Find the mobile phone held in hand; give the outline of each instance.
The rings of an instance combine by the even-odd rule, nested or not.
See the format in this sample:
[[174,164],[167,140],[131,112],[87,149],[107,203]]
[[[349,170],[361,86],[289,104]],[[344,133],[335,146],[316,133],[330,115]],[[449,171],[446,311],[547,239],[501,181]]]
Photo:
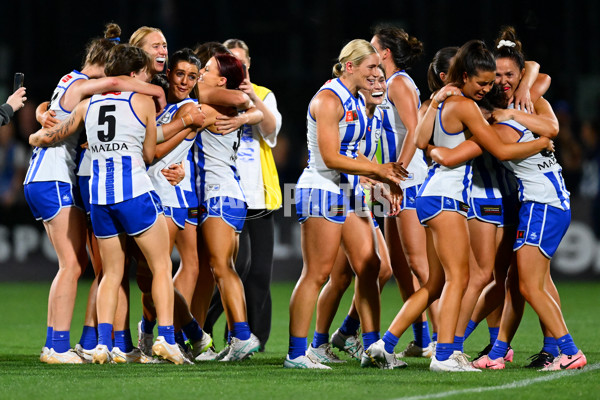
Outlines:
[[18,72],[14,74],[14,81],[13,92],[24,86],[24,73]]

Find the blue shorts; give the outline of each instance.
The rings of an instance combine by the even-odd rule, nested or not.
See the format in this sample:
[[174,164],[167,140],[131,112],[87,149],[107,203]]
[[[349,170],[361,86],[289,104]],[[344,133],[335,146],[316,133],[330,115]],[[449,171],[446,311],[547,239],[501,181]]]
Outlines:
[[90,197],[89,186],[90,176],[78,176],[78,182],[79,190],[84,208],[87,214],[90,214]]
[[187,210],[187,214],[185,220],[185,222],[196,226],[198,225],[199,215],[199,207],[192,207],[185,210]]
[[296,212],[299,222],[303,223],[310,217],[321,217],[331,222],[343,224],[349,212],[354,212],[360,216],[371,216],[372,214],[366,204],[364,192],[360,191],[351,196],[347,196],[342,189],[337,193],[314,188],[300,188],[295,191]]
[[470,207],[467,216],[468,219],[476,218],[481,221],[495,225],[502,226],[504,222],[503,202],[502,198],[470,198]]
[[164,214],[166,218],[172,219],[175,224],[180,230],[184,230],[187,214],[187,208],[171,207],[167,206],[163,206]]
[[530,202],[523,203],[519,212],[519,222],[517,230],[517,234],[513,249],[515,252],[525,245],[537,246],[543,254],[548,258],[552,258],[558,247],[570,224],[571,216],[571,210],[564,210],[545,204]]
[[403,198],[401,206],[401,211],[408,209],[416,209],[416,201],[417,195],[422,185],[416,185],[414,186],[408,187],[403,190]]
[[206,219],[210,217],[218,217],[220,218],[234,229],[236,233],[241,233],[247,213],[247,206],[244,200],[228,197],[213,197],[203,203],[198,211],[198,224],[203,224]]
[[140,234],[153,226],[157,219],[158,215],[162,214],[163,210],[158,196],[154,191],[150,191],[134,198],[119,203],[108,205],[91,205],[91,220],[94,233],[98,238],[107,238],[116,236],[123,233],[133,236]]
[[425,222],[435,217],[443,211],[454,211],[466,217],[469,209],[469,206],[465,203],[451,198],[440,196],[418,196],[416,200],[416,205],[417,215],[422,225],[426,225]]
[[49,221],[56,217],[62,208],[67,207],[75,207],[84,209],[79,190],[77,187],[65,182],[53,181],[46,181],[44,182],[34,182],[24,185],[24,193],[27,202],[35,219],[38,220]]
[[500,198],[470,198],[470,207],[467,215],[468,219],[476,218],[481,221],[497,225],[500,227],[517,225],[518,221],[518,215],[519,203],[516,194],[514,195],[507,196]]

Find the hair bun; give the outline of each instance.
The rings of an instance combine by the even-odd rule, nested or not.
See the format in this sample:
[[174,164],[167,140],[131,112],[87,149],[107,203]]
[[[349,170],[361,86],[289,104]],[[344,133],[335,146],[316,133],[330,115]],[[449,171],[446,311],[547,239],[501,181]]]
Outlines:
[[104,38],[107,39],[114,39],[118,38],[121,34],[121,29],[119,25],[115,23],[108,23],[105,27],[104,34]]

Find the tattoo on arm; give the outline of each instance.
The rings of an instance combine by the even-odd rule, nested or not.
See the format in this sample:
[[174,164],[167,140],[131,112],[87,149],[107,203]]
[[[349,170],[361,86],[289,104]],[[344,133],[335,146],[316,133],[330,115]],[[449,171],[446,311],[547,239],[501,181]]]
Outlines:
[[43,135],[49,140],[49,144],[54,144],[62,140],[71,134],[70,130],[74,124],[76,118],[76,114],[77,113],[73,112],[68,119],[53,127],[48,129]]

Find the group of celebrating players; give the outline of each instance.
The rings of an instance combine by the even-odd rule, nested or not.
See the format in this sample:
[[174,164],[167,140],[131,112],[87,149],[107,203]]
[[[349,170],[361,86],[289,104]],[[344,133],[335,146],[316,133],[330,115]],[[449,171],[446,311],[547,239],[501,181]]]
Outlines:
[[[560,310],[560,298],[550,276],[550,261],[570,223],[569,195],[553,152],[552,138],[558,134],[558,123],[549,103],[543,97],[551,82],[535,62],[526,61],[513,28],[503,28],[491,52],[480,40],[437,51],[427,73],[431,97],[421,105],[420,93],[407,71],[424,51],[422,43],[398,27],[377,27],[370,42],[357,38],[344,46],[333,69],[334,78],[326,82],[309,103],[307,114],[308,165],[295,186],[296,209],[302,232],[303,271],[290,299],[289,349],[284,368],[331,369],[325,364],[343,362],[332,350],[332,346],[359,360],[362,367],[405,368],[404,357],[430,357],[432,371],[478,372],[482,369],[503,369],[514,353],[510,344],[522,317],[525,299],[540,317],[545,345],[528,366],[545,371],[585,367],[587,361],[570,336]],[[47,339],[40,358],[47,363],[168,362],[180,364],[206,360],[238,361],[264,348],[267,337],[256,337],[252,320],[262,317],[246,304],[245,286],[235,269],[239,234],[250,219],[261,215],[250,210],[270,210],[280,207],[281,197],[270,152],[282,123],[272,92],[251,83],[246,72],[250,62],[247,46],[240,40],[206,44],[169,54],[162,31],[144,26],[132,34],[128,44],[120,44],[120,27],[109,23],[104,37],[90,43],[83,67],[62,76],[50,102],[38,106],[37,117],[43,128],[29,137],[34,150],[23,188],[33,215],[42,221],[59,258],[59,270],[49,292]],[[88,251],[96,276],[89,294],[82,338],[72,350],[69,333],[78,279],[88,261]],[[211,336],[203,330],[215,285],[227,317],[228,345],[217,354]],[[135,259],[145,315],[138,325],[138,347],[134,346],[129,327],[129,289],[126,268]],[[393,274],[405,303],[381,338],[380,334],[380,292]],[[463,351],[463,342],[485,317],[490,331],[490,344],[470,363]],[[342,325],[330,337],[329,331],[341,298],[355,277],[353,303]],[[365,190],[385,209],[383,232],[367,206]],[[400,337],[411,326],[415,338],[402,353],[394,353]],[[239,156],[260,152],[259,165],[240,167]],[[170,254],[176,245],[183,261],[173,280]],[[312,344],[306,341],[316,306],[316,325]]]

